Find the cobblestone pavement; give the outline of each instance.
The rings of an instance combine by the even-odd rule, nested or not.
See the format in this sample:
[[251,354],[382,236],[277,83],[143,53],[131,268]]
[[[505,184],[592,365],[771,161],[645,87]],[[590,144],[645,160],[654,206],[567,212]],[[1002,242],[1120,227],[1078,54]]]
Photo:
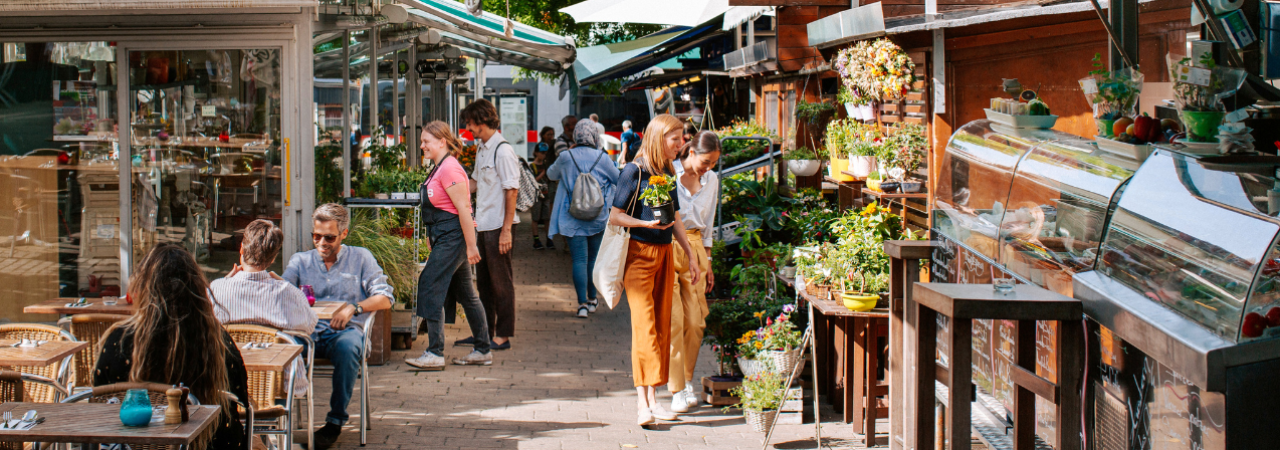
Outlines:
[[[630,372],[630,338],[629,313],[625,305],[611,311],[604,305],[587,320],[575,318],[576,300],[572,284],[570,257],[561,250],[533,250],[527,225],[517,225],[514,264],[518,307],[517,332],[511,350],[495,351],[493,366],[451,366],[441,372],[416,372],[402,360],[421,353],[428,342],[425,334],[418,337],[412,351],[394,352],[392,361],[383,367],[371,367],[370,394],[372,425],[367,448],[496,449],[761,449],[764,434],[751,431],[738,412],[725,413],[706,405],[683,417],[683,421],[664,424],[647,431],[635,425],[635,393]],[[776,426],[773,448],[814,448],[812,424]],[[850,448],[853,436],[848,425],[827,421],[823,427],[825,448]],[[469,335],[460,313],[458,323],[446,327],[446,358],[463,357],[471,348],[452,346],[452,341]],[[358,448],[358,392],[349,410],[354,415],[335,448]],[[318,379],[316,418],[324,417],[331,383]],[[704,347],[696,376],[712,375],[713,363]],[[669,401],[664,389],[659,390],[660,401]],[[824,420],[835,416],[824,406]]]

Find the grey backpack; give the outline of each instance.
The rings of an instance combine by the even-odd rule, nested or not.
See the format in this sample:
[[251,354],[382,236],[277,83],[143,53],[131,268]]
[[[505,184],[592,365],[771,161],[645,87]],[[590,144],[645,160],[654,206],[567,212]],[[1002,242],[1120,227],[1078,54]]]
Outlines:
[[591,173],[599,162],[603,153],[598,154],[595,162],[588,171],[583,172],[578,165],[571,152],[566,152],[579,172],[571,193],[571,199],[569,211],[570,215],[576,219],[586,221],[592,221],[596,219],[604,207],[605,202],[600,184]]

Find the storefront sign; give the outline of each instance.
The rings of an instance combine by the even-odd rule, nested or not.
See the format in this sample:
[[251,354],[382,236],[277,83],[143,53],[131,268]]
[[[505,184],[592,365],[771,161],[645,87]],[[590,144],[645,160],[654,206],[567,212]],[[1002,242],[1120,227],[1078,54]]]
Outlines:
[[517,155],[527,156],[527,134],[528,126],[526,97],[506,97],[500,99],[500,111],[501,131],[503,136],[517,150]]

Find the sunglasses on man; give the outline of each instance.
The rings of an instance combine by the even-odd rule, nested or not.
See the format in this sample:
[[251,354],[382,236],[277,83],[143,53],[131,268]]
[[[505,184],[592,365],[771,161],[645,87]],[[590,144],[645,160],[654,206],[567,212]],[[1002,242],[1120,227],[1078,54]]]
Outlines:
[[312,235],[313,241],[317,242],[322,241],[328,243],[333,243],[338,239],[338,235],[325,234],[313,233]]

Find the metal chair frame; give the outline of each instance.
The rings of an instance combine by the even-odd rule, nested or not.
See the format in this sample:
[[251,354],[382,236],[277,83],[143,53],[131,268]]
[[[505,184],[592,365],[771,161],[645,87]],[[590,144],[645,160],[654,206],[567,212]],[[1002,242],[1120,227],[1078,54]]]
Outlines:
[[[296,359],[284,375],[289,378],[286,382],[286,392],[284,409],[287,413],[282,416],[270,419],[250,420],[250,442],[254,434],[270,434],[283,436],[281,448],[291,449],[293,441],[292,433],[295,425],[294,416],[296,410],[294,406],[295,397],[294,392],[297,374],[300,364],[306,373],[308,381],[308,385],[305,400],[307,404],[307,413],[308,445],[313,441],[314,396],[313,396],[311,363],[314,359],[314,346],[310,341],[309,337],[297,332],[282,330],[260,325],[250,325],[251,327],[274,331],[275,337],[296,344],[306,341],[307,357],[305,361],[301,358]],[[238,325],[230,323],[227,330]],[[252,401],[246,403],[251,410]]]
[[[360,445],[364,447],[367,443],[367,431],[372,427],[368,416],[369,412],[368,399],[368,365],[367,360],[372,348],[370,334],[376,311],[364,323],[361,328],[363,335],[363,347],[361,355],[361,365],[359,374],[360,382]],[[328,365],[320,365],[323,374],[327,373],[331,378],[333,367]],[[314,356],[314,342],[307,336],[308,347],[312,356]],[[312,372],[314,375],[314,360],[312,360]],[[313,384],[315,378],[311,377]]]

